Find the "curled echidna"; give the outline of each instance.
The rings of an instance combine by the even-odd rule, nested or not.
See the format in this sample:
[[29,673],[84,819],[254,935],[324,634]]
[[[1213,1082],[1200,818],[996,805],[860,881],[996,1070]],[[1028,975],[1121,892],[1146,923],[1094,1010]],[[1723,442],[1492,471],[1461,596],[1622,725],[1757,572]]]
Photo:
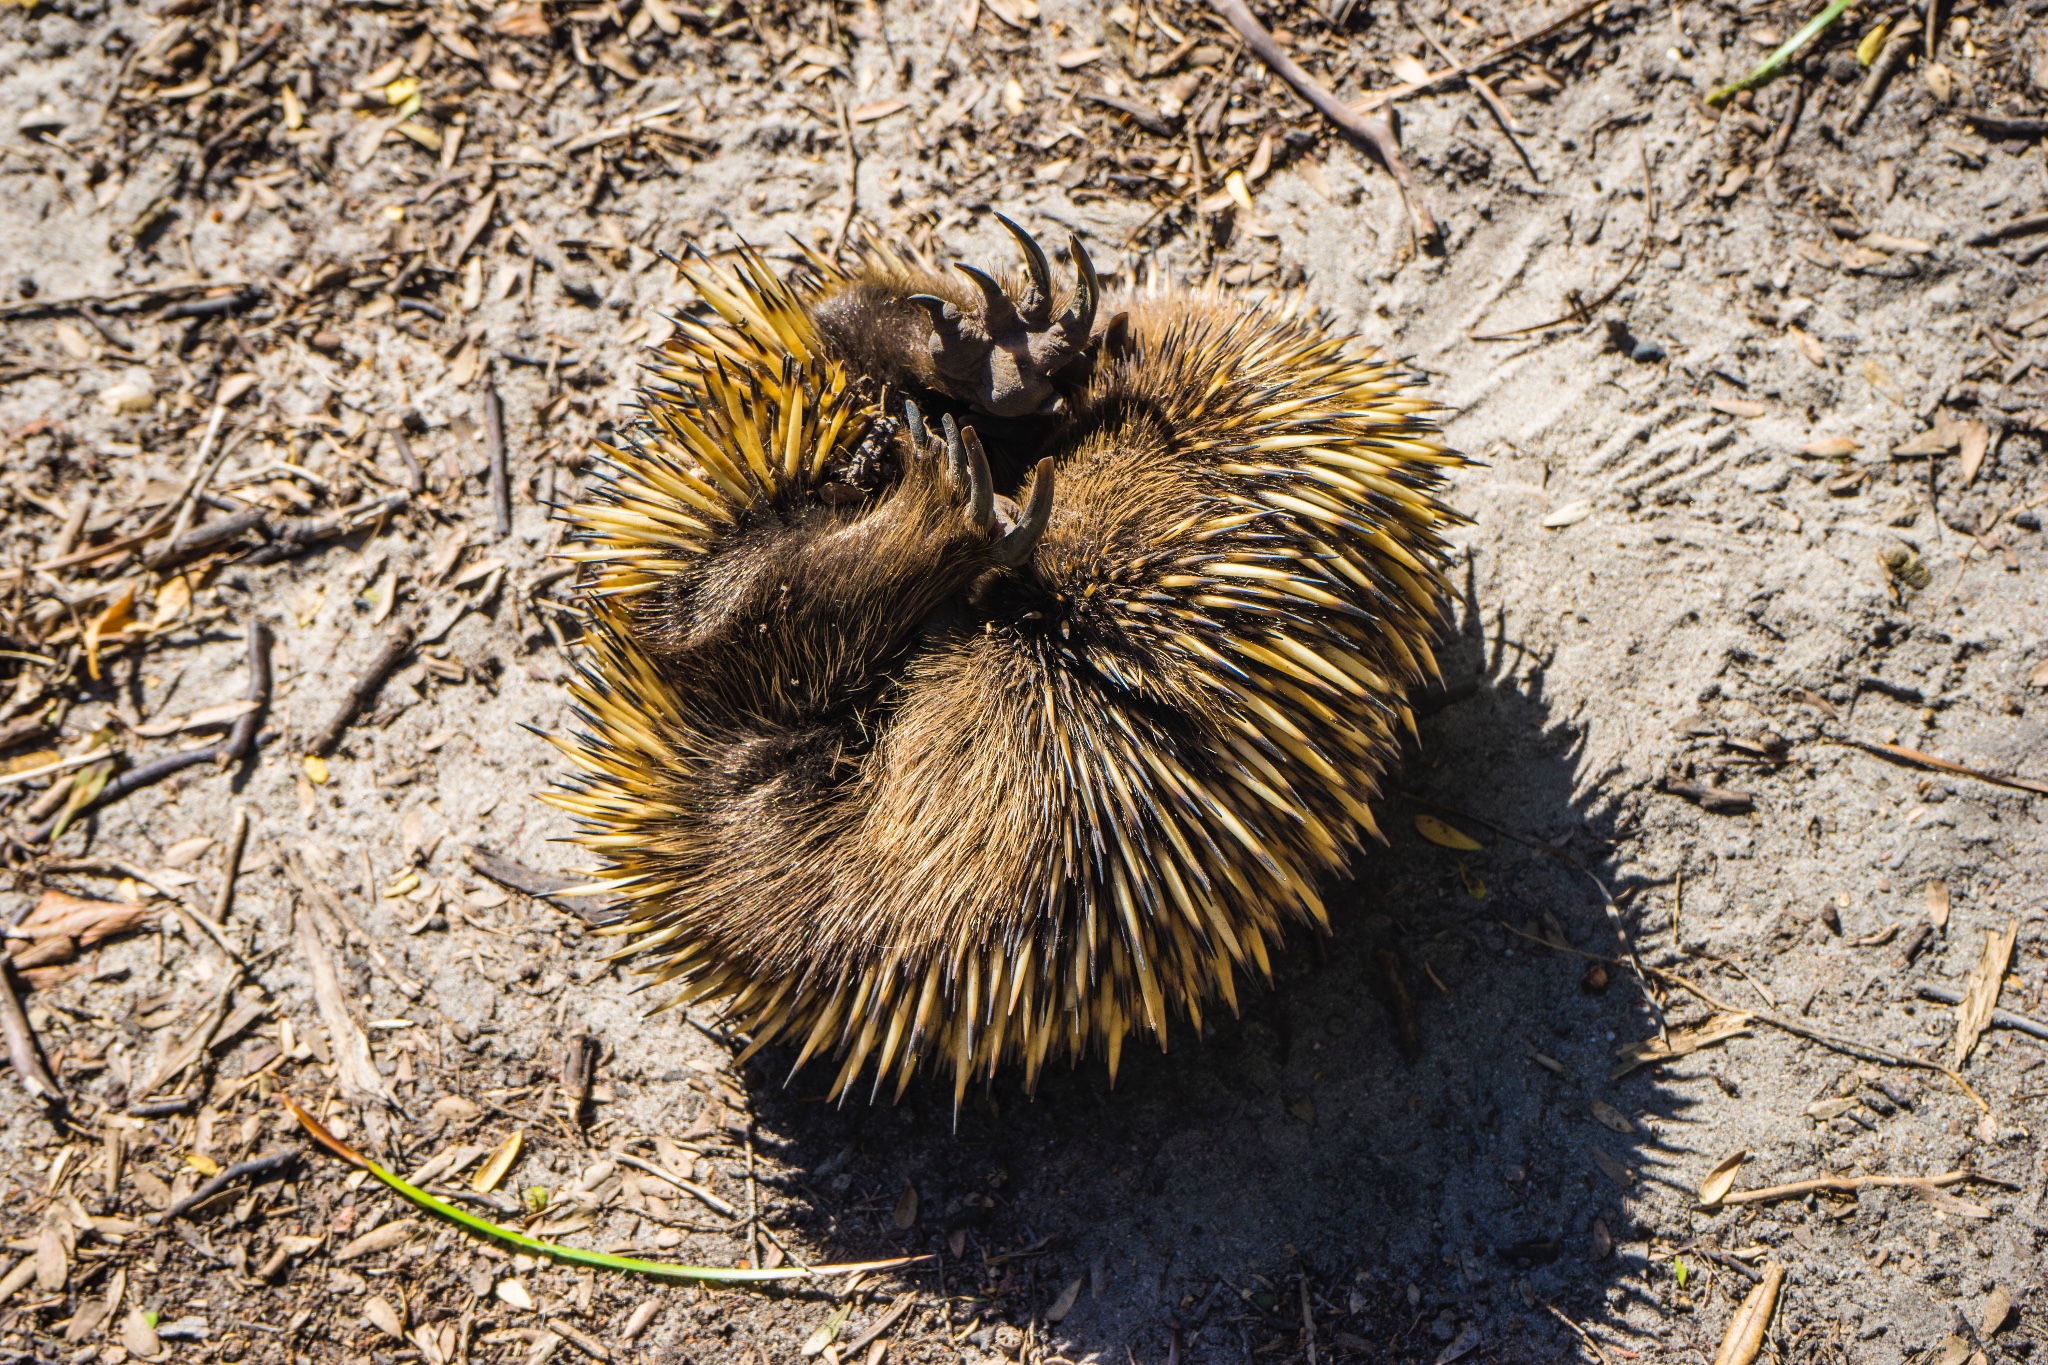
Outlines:
[[627,897],[626,949],[681,1001],[719,999],[756,1048],[776,1039],[839,1058],[836,1094],[870,1064],[900,1092],[922,1062],[951,1067],[957,1099],[970,1077],[1021,1059],[1029,1086],[1049,1056],[1105,1050],[1113,1075],[1125,1037],[1236,1000],[1238,972],[1263,974],[1288,924],[1327,925],[1317,887],[1375,830],[1368,805],[1430,658],[1442,583],[1443,471],[1455,464],[1411,378],[1294,312],[1205,292],[1130,297],[1098,311],[1098,278],[1076,240],[1077,287],[1061,302],[1039,246],[1006,219],[1025,256],[1018,278],[943,274],[873,243],[848,268],[819,258],[787,283],[747,252],[730,271],[700,260],[682,269],[717,318],[680,324],[594,498],[569,511],[589,574],[590,632],[575,692],[582,730],[561,743],[581,770],[551,794],[604,862],[597,881]]

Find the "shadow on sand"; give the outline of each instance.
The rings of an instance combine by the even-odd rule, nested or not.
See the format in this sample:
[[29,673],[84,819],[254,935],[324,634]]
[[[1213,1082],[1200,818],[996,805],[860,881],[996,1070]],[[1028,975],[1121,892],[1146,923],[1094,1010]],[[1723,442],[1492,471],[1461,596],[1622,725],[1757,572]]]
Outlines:
[[[895,1107],[817,1103],[808,1075],[781,1086],[788,1059],[771,1053],[749,1071],[760,1139],[804,1173],[786,1192],[835,1251],[940,1251],[959,1332],[978,1314],[982,1323],[961,1343],[967,1359],[1016,1354],[1025,1326],[1068,1359],[1124,1363],[1186,1362],[1307,1359],[1303,1313],[1313,1316],[1319,1360],[1433,1361],[1454,1343],[1474,1342],[1472,1360],[1565,1359],[1576,1342],[1546,1300],[1585,1323],[1614,1314],[1646,1250],[1618,1177],[1644,1181],[1652,1131],[1614,1132],[1592,1118],[1595,1098],[1656,1123],[1683,1107],[1647,1070],[1610,1084],[1616,1046],[1655,1032],[1642,995],[1623,972],[1599,989],[1583,959],[1547,950],[1502,928],[1503,920],[1602,954],[1617,947],[1597,890],[1566,863],[1468,825],[1486,848],[1460,854],[1417,836],[1412,801],[1393,795],[1380,812],[1391,846],[1367,854],[1355,882],[1330,894],[1334,934],[1293,943],[1270,990],[1247,991],[1243,1016],[1211,1021],[1200,1043],[1185,1031],[1170,1053],[1129,1052],[1114,1091],[1100,1063],[1049,1075],[1032,1098],[1008,1075],[969,1097],[955,1121],[948,1087],[926,1082]],[[1602,874],[1616,831],[1578,770],[1583,736],[1546,701],[1541,663],[1522,654],[1467,601],[1460,634],[1442,650],[1447,687],[1396,787],[1569,851],[1585,868]],[[899,1231],[893,1217],[907,1183],[918,1192],[916,1225]],[[1055,1327],[1044,1317],[1077,1280],[1070,1310]]]

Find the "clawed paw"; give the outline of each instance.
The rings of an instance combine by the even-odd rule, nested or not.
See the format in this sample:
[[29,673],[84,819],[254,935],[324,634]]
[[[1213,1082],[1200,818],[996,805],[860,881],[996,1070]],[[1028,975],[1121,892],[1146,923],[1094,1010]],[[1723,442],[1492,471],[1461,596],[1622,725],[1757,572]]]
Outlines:
[[1099,278],[1078,237],[1069,238],[1077,277],[1074,295],[1056,318],[1053,313],[1053,286],[1046,256],[1034,239],[1012,220],[999,214],[998,219],[1017,240],[1024,259],[1026,286],[1014,301],[993,277],[965,263],[954,267],[976,284],[982,296],[978,317],[970,315],[957,304],[925,293],[911,297],[930,314],[933,330],[929,345],[934,368],[963,389],[962,396],[993,416],[1016,417],[1046,409],[1055,395],[1050,378],[1079,355],[1088,342],[1099,296]]
[[916,403],[905,401],[906,435],[913,461],[925,473],[938,476],[970,529],[992,538],[992,556],[998,564],[1014,568],[1027,563],[1050,522],[1053,495],[1054,462],[1050,457],[1038,461],[1027,500],[1021,508],[1012,500],[996,493],[986,454],[972,426],[962,428],[950,414],[942,415],[942,437],[932,436]]

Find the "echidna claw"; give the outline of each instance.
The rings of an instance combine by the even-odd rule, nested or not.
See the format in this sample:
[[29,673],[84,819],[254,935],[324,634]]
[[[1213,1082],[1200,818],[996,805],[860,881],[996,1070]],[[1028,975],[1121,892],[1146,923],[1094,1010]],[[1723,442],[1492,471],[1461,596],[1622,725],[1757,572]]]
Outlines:
[[997,543],[994,554],[997,561],[1007,567],[1019,567],[1030,559],[1049,524],[1052,510],[1054,486],[1054,462],[1050,457],[1040,460],[1036,468],[1027,502],[1020,518]]
[[956,264],[955,269],[974,283],[980,296],[979,317],[971,303],[950,303],[928,293],[909,297],[929,314],[933,331],[927,345],[934,367],[944,378],[962,382],[955,394],[994,416],[1015,417],[1054,409],[1058,402],[1051,378],[1083,352],[1090,338],[1100,294],[1100,278],[1078,237],[1069,237],[1077,277],[1074,292],[1057,318],[1053,314],[1052,275],[1042,247],[1013,220],[997,215],[1004,228],[1016,239],[1023,257],[1025,285],[1014,300],[990,274],[968,264]]
[[985,451],[974,429],[970,425],[961,432],[966,454],[967,515],[970,526],[984,534],[995,527],[994,501],[995,495],[993,478]]
[[1053,290],[1049,265],[1042,247],[1021,226],[1006,216],[999,213],[995,217],[1016,241],[1023,256],[1029,284],[1016,306],[1022,320],[1028,328],[1043,328],[1050,319]]

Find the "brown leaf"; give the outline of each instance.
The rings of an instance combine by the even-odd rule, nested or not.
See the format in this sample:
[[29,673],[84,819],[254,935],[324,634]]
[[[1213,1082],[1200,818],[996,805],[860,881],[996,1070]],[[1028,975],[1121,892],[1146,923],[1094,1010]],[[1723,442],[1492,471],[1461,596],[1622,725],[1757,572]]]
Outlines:
[[1957,1023],[1951,1064],[1959,1068],[1968,1057],[1995,1010],[2017,935],[2016,921],[2003,931],[1987,930],[1983,951],[1966,984],[1963,1000],[1957,1005]]
[[896,1228],[906,1230],[914,1226],[918,1219],[919,1197],[914,1183],[907,1182],[894,1207],[893,1214],[893,1221]]
[[1685,1055],[1731,1038],[1750,1033],[1751,1016],[1744,1014],[1721,1014],[1690,1028],[1671,1031],[1668,1044],[1663,1038],[1655,1037],[1617,1047],[1617,1054],[1624,1060],[1610,1073],[1609,1080],[1618,1079],[1640,1066],[1658,1063]]
[[1860,449],[1860,444],[1853,439],[1843,436],[1818,437],[1801,447],[1800,453],[1821,458],[1836,458],[1845,457]]
[[471,1188],[478,1193],[488,1193],[500,1183],[518,1157],[523,1143],[523,1130],[513,1130],[498,1146],[471,1179]]
[[1989,1338],[2004,1328],[2012,1315],[2014,1306],[2010,1294],[2003,1285],[1994,1288],[1980,1311],[1978,1333],[1980,1337]]
[[1480,851],[1483,846],[1462,831],[1433,815],[1417,814],[1414,818],[1414,824],[1417,831],[1424,839],[1439,846],[1464,851]]
[[500,13],[489,25],[493,31],[505,36],[525,38],[539,38],[548,36],[551,31],[544,4],[528,3],[516,5]]
[[1752,1365],[1760,1352],[1776,1307],[1784,1276],[1783,1267],[1774,1262],[1767,1266],[1763,1279],[1748,1294],[1730,1321],[1712,1365]]
[[1083,1281],[1082,1277],[1076,1276],[1066,1285],[1052,1305],[1047,1308],[1044,1319],[1051,1323],[1058,1323],[1070,1314],[1078,1300]]
[[119,634],[132,622],[137,583],[131,583],[126,590],[87,625],[83,636],[86,649],[89,674],[95,682],[101,678],[99,655],[101,642],[110,635]]
[[1590,1108],[1593,1117],[1604,1126],[1617,1133],[1626,1134],[1635,1132],[1635,1125],[1619,1110],[1603,1101],[1596,1100],[1591,1103]]
[[1945,881],[1937,880],[1928,882],[1925,891],[1928,919],[1936,929],[1945,929],[1949,919],[1951,906],[1951,895],[1949,886]]
[[1711,410],[1736,417],[1751,418],[1764,416],[1769,410],[1765,404],[1751,400],[1730,398],[1714,398],[1709,400],[1708,406]]
[[401,1244],[419,1230],[420,1224],[412,1219],[384,1224],[350,1241],[334,1253],[334,1261],[343,1261],[388,1250]]
[[1633,1186],[1635,1178],[1633,1174],[1625,1164],[1597,1146],[1589,1146],[1587,1150],[1602,1173],[1616,1185],[1625,1190]]
[[1728,1193],[1742,1164],[1749,1158],[1748,1149],[1741,1149],[1718,1163],[1701,1182],[1698,1188],[1699,1203],[1704,1209],[1718,1206]]
[[880,120],[909,108],[908,102],[899,98],[887,98],[858,106],[848,111],[849,120],[854,124],[862,124]]
[[1989,428],[1985,422],[1973,421],[1962,425],[1960,444],[1960,477],[1965,486],[1974,482],[1980,471],[1989,448]]
[[372,1295],[363,1304],[363,1318],[390,1337],[404,1339],[403,1321],[397,1309],[382,1296]]

